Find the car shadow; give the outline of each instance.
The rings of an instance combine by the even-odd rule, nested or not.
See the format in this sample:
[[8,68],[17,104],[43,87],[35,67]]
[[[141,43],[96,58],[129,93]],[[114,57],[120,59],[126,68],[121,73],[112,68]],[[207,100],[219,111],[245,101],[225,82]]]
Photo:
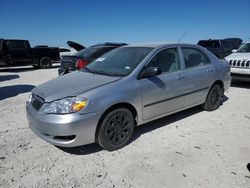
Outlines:
[[231,86],[232,87],[243,88],[250,89],[250,82],[236,81],[232,81]]
[[[25,66],[23,67],[19,66],[17,67],[0,67],[0,72],[5,72],[14,73],[12,72],[17,73],[30,71],[38,70],[40,69],[36,68],[32,67],[34,66]],[[55,64],[49,69],[53,69],[61,67],[60,66],[60,64]],[[45,68],[44,70],[46,70]]]
[[1,76],[0,74],[0,82],[7,81],[14,79],[16,79],[20,77],[20,76],[16,74],[14,75],[5,75]]
[[167,116],[142,125],[135,128],[135,131],[131,140],[131,142],[132,142],[137,139],[142,135],[149,132],[153,131],[160,128],[164,126],[168,126],[174,123],[196,114],[201,112],[203,111],[201,107],[200,106],[196,106],[196,107],[191,108],[174,114]]
[[32,85],[14,85],[12,86],[8,86],[0,87],[0,100],[2,100],[12,97],[16,96],[23,93],[29,92],[36,86]]
[[103,150],[103,148],[96,143],[94,143],[90,144],[81,146],[68,148],[64,147],[54,146],[61,150],[67,153],[69,153],[75,155],[87,155],[91,154],[96,153]]

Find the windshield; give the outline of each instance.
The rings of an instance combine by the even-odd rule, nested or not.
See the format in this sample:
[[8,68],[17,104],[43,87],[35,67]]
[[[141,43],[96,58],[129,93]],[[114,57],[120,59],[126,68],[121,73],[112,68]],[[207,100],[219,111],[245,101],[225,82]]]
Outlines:
[[246,44],[239,48],[239,50],[235,53],[250,53],[250,43],[246,43]]
[[88,71],[94,73],[107,75],[114,76],[125,76],[132,72],[135,68],[146,56],[153,48],[145,47],[122,47],[114,50],[102,56],[94,61],[88,65],[82,70]]

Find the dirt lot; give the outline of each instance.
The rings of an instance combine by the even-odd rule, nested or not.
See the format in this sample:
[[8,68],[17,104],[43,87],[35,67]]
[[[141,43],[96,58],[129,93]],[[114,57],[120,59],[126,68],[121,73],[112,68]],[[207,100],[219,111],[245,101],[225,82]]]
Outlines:
[[95,144],[64,150],[58,148],[40,139],[29,129],[25,114],[25,103],[28,98],[29,91],[37,85],[57,76],[57,68],[46,70],[35,70],[30,67],[16,67],[14,68],[0,68],[0,187],[120,187],[219,187],[250,187],[250,173],[247,168],[247,164],[250,163],[250,84],[244,83],[235,83],[226,94],[225,101],[217,111],[211,112],[202,111],[199,107],[193,108],[139,127],[135,131],[132,143],[120,150],[112,152],[105,151]]

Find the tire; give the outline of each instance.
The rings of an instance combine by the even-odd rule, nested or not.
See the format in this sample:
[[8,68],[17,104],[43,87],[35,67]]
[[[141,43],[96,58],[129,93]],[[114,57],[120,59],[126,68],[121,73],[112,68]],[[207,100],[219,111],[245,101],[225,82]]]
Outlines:
[[52,63],[50,58],[48,57],[43,57],[40,61],[40,68],[45,69],[51,68],[52,67]]
[[97,141],[100,146],[105,149],[109,151],[111,151],[119,149],[123,147],[128,144],[132,136],[134,129],[135,125],[135,121],[133,116],[131,112],[127,109],[123,108],[119,108],[112,111],[107,114],[104,118],[100,125],[100,128],[97,135]]
[[223,91],[221,87],[217,84],[215,84],[210,90],[208,94],[205,102],[202,106],[203,109],[207,111],[212,111],[218,109],[221,104],[221,99],[223,95]]

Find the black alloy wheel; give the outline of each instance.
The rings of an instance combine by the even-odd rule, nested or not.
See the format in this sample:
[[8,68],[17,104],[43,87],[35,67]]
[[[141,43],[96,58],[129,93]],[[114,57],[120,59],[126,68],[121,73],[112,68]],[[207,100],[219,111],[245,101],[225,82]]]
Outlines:
[[131,112],[127,109],[123,108],[119,108],[107,114],[102,123],[99,131],[98,138],[98,143],[105,149],[109,151],[111,151],[119,149],[125,146],[129,141],[132,136],[134,130],[135,122],[134,118]]
[[202,107],[203,107],[204,110],[211,111],[218,109],[221,104],[221,99],[223,95],[223,91],[221,87],[217,84],[215,84],[210,90],[208,94],[205,102]]

